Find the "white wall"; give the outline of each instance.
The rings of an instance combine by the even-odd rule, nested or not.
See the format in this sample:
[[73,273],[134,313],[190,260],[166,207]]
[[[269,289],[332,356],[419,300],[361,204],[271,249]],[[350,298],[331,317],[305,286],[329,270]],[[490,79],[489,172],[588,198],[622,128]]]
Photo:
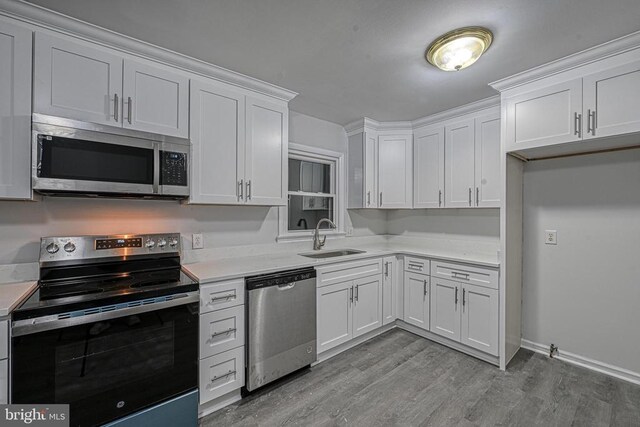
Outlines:
[[394,235],[405,235],[436,238],[443,238],[466,239],[495,241],[499,240],[499,209],[422,209],[418,210],[389,210],[387,216],[387,233]]
[[[523,316],[523,338],[547,345],[554,342],[559,349],[640,373],[640,149],[617,152],[526,163],[524,177]],[[557,246],[545,245],[542,239],[546,229],[557,230]]]
[[[190,239],[191,233],[203,233],[206,248],[261,243],[274,243],[278,232],[278,209],[261,207],[203,206],[184,205],[173,201],[124,200],[110,199],[58,198],[46,197],[37,202],[0,201],[0,265],[34,262],[38,260],[39,240],[42,236],[96,234],[170,232],[177,231]],[[291,111],[289,135],[292,141],[342,152],[346,152],[347,136],[342,126],[296,113]],[[384,213],[347,215],[347,224],[354,227],[354,234],[359,236],[385,233]]]

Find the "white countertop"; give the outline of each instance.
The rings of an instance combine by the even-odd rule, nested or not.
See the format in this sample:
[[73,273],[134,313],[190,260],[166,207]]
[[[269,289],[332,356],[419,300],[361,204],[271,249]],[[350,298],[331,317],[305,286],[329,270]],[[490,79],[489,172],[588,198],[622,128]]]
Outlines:
[[[417,242],[412,242],[353,245],[348,248],[367,251],[365,253],[322,259],[314,259],[301,256],[299,252],[303,253],[314,252],[310,250],[245,256],[239,256],[206,260],[184,265],[183,269],[190,275],[201,283],[237,278],[286,270],[291,269],[332,264],[361,259],[391,255],[410,255],[463,263],[467,263],[485,267],[496,268],[500,266],[497,255],[491,256],[487,254],[429,248]],[[322,251],[342,249],[332,247]]]
[[27,281],[25,282],[12,283],[4,284],[0,284],[0,316],[7,316],[33,292],[37,286],[37,281]]

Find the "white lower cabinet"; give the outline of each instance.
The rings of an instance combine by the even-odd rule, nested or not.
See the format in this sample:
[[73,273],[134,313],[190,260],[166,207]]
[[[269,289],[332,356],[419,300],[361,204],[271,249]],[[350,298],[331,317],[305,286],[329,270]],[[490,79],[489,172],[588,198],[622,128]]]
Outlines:
[[232,280],[200,285],[199,349],[199,393],[201,405],[223,396],[228,393],[239,389],[245,385],[245,330],[244,279]]
[[202,404],[233,391],[241,388],[245,383],[245,370],[244,347],[240,347],[200,360],[199,365],[199,386],[200,404]]
[[460,341],[460,323],[461,325],[459,298],[459,287],[458,283],[443,279],[437,278],[432,278],[431,291],[432,291],[431,300],[431,332],[432,332],[456,341]]
[[397,312],[396,308],[397,304],[397,289],[398,283],[397,274],[397,260],[395,256],[383,258],[382,298],[382,322],[384,326],[395,321],[397,317]]
[[354,290],[353,307],[353,336],[354,338],[376,329],[383,325],[382,312],[382,278],[379,275],[355,280],[353,283]]
[[352,328],[353,322],[352,302],[353,290],[352,280],[322,287],[317,289],[317,340],[318,354],[350,340],[353,336]]
[[430,316],[429,276],[422,274],[411,272],[404,272],[404,321],[421,328],[425,330],[429,330]]
[[498,355],[498,302],[498,291],[494,289],[490,289],[478,286],[466,284],[462,284],[462,300],[463,304],[462,311],[461,343],[496,356]]

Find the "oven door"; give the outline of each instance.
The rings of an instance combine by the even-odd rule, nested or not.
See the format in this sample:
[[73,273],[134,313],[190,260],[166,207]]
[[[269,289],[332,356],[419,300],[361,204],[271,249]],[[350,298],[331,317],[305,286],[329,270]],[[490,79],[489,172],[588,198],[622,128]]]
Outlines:
[[34,124],[32,135],[32,177],[34,190],[44,192],[111,193],[152,195],[158,193],[159,177],[159,143],[155,141],[105,133],[40,124]]
[[70,421],[72,426],[88,426],[101,425],[197,389],[198,365],[198,293],[192,292],[159,302],[146,301],[127,304],[127,308],[98,308],[86,311],[93,314],[79,315],[75,312],[66,319],[50,320],[53,316],[14,322],[11,355],[12,373],[11,400],[17,404],[70,404]]

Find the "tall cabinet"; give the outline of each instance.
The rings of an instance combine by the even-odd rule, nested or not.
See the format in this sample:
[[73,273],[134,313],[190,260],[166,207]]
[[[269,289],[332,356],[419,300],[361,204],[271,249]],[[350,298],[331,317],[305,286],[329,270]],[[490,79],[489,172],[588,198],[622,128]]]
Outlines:
[[21,27],[0,21],[0,79],[0,198],[15,199],[31,199],[30,160],[31,102],[32,37],[32,32]]

